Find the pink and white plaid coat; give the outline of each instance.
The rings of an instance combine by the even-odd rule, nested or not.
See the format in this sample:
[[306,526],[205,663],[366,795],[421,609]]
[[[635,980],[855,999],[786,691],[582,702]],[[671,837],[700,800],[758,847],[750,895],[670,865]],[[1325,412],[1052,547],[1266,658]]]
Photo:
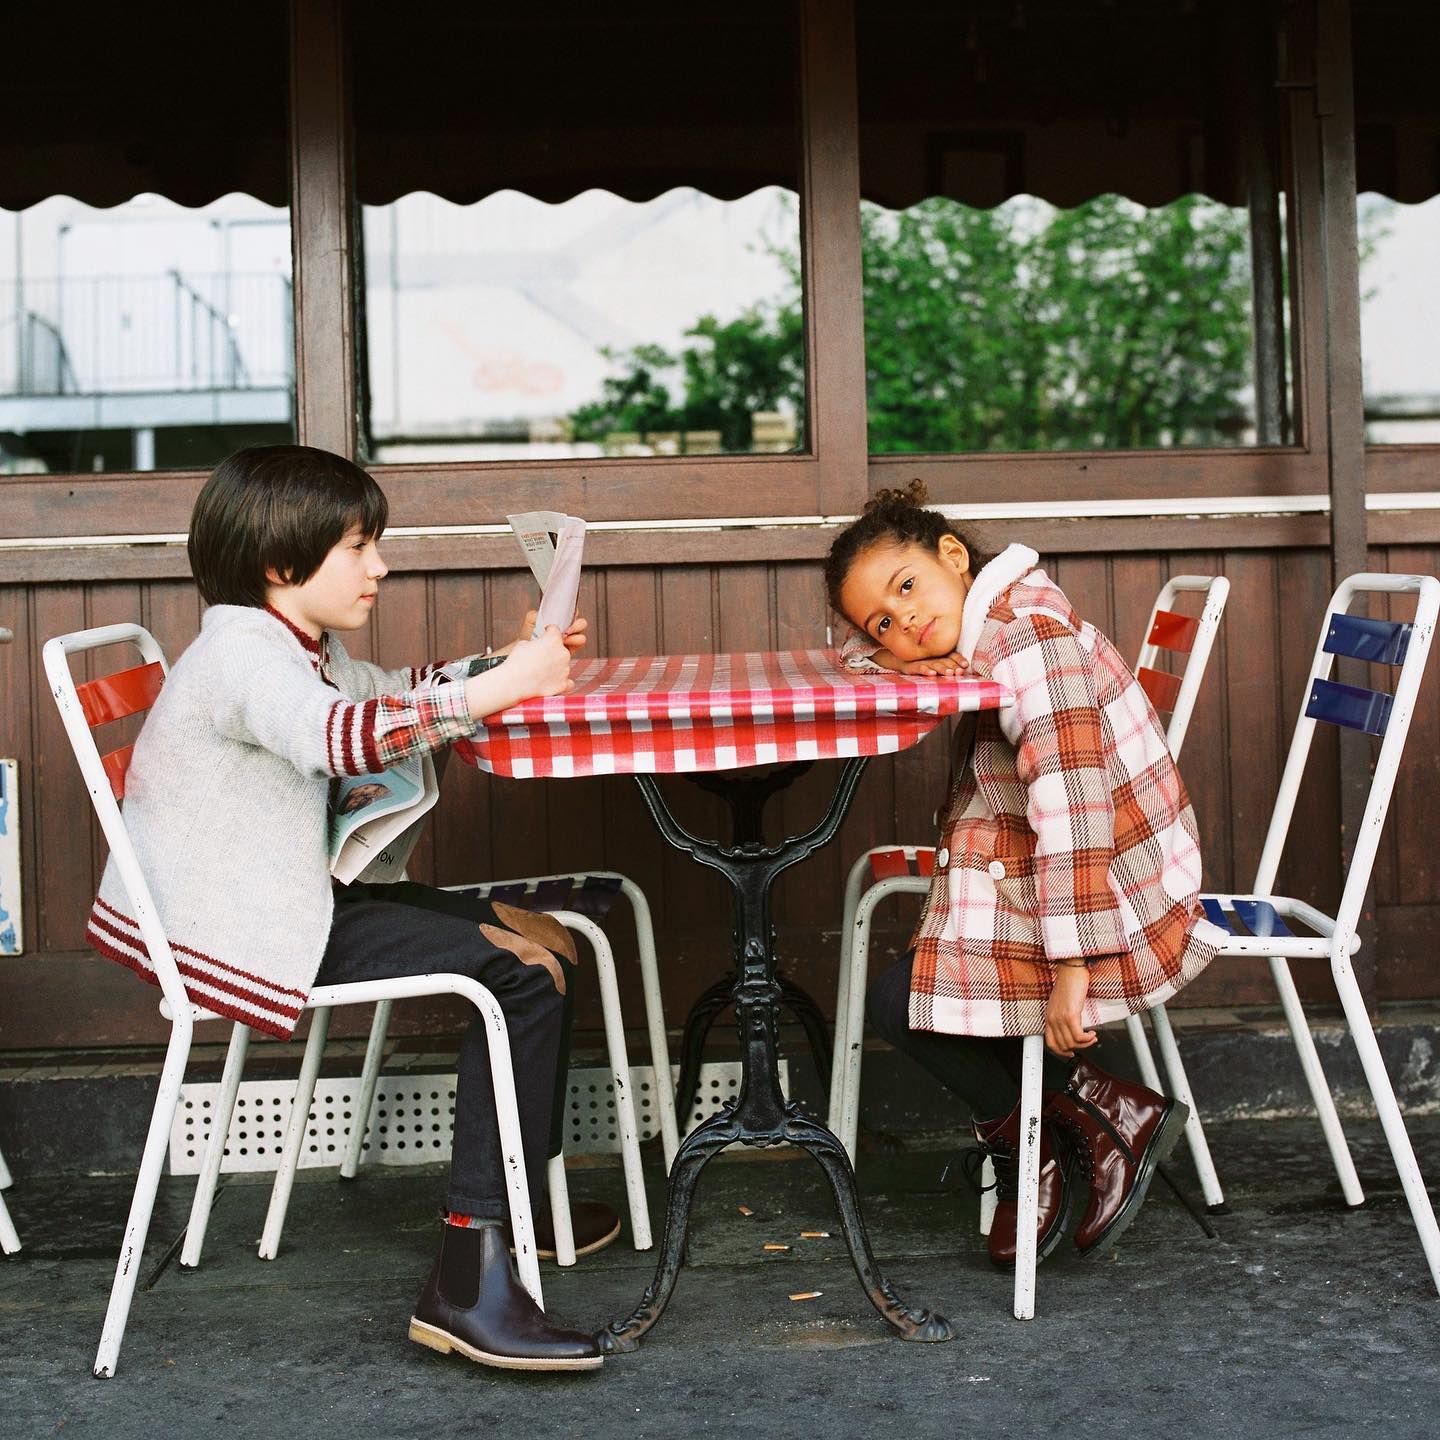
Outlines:
[[1200,909],[1201,860],[1194,814],[1154,711],[1127,664],[1106,637],[1079,617],[1027,547],[1013,545],[979,572],[966,601],[958,650],[970,660],[970,674],[996,680],[1014,694],[1014,706],[963,719],[955,754],[970,758],[959,770],[942,813],[933,883],[915,934],[909,1023],[913,1029],[976,1035],[1025,1035],[1041,1032],[1056,960],[1083,958],[1091,965],[1085,1024],[1099,1023],[1168,999],[1207,965],[1223,937]]

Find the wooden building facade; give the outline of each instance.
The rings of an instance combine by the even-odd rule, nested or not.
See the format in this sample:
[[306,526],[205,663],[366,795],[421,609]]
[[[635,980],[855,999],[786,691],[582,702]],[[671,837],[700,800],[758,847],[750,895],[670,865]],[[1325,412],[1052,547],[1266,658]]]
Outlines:
[[[0,206],[17,209],[59,192],[106,204],[147,189],[191,203],[231,188],[288,197],[293,231],[296,438],[363,458],[359,204],[417,188],[463,199],[509,186],[553,200],[596,186],[643,196],[679,183],[736,195],[770,182],[795,185],[803,260],[805,425],[796,453],[373,465],[391,501],[390,579],[359,652],[392,664],[464,652],[512,627],[531,591],[510,539],[484,529],[538,503],[608,523],[591,534],[582,600],[600,655],[823,645],[829,623],[818,571],[831,537],[876,486],[924,477],[934,501],[975,507],[982,542],[1025,541],[1038,549],[1079,610],[1133,653],[1152,597],[1169,573],[1223,571],[1233,583],[1230,608],[1182,765],[1197,807],[1211,887],[1245,886],[1254,868],[1332,574],[1362,569],[1440,572],[1437,447],[1364,443],[1356,187],[1412,201],[1440,192],[1440,107],[1422,70],[1437,33],[1428,6],[1311,0],[1255,5],[783,0],[716,11],[637,3],[605,86],[583,88],[586,51],[615,40],[613,8],[541,3],[487,28],[454,3],[399,7],[291,0],[284,94],[256,78],[243,115],[207,111],[202,76],[175,73],[174,84],[199,117],[195,134],[144,139],[102,102],[115,77],[55,119],[44,79],[10,94],[0,136]],[[1134,451],[872,455],[868,441],[860,197],[903,206],[939,187],[981,206],[1023,191],[1063,204],[1110,190],[1153,204],[1196,190],[1249,205],[1257,257],[1283,240],[1285,263],[1256,264],[1257,444]],[[175,656],[200,624],[182,538],[199,471],[0,475],[0,622],[16,639],[0,649],[0,753],[20,760],[25,954],[0,960],[0,1049],[140,1043],[163,1035],[153,992],[85,948],[82,931],[104,851],[39,665],[47,636],[138,616]],[[413,873],[439,883],[603,866],[629,873],[651,895],[672,1021],[727,961],[728,904],[719,883],[662,846],[630,781],[503,782],[453,765]],[[1378,1004],[1440,994],[1428,962],[1440,919],[1440,867],[1423,817],[1440,809],[1440,687],[1428,677],[1376,877],[1370,988]],[[776,914],[791,974],[829,1002],[845,865],[871,842],[925,838],[945,768],[945,746],[934,742],[871,767],[839,843],[786,878]],[[1333,747],[1296,820],[1301,847],[1280,879],[1292,894],[1334,899],[1343,831],[1369,752]],[[962,62],[975,27],[1012,36],[991,65],[1066,75],[1044,104],[1018,86],[979,85]],[[1272,998],[1261,968],[1226,963],[1199,981],[1180,1003],[1237,1004]],[[795,829],[828,795],[830,776],[812,772],[775,806],[770,824]],[[495,44],[546,54],[555,106],[528,96]],[[919,162],[940,133],[989,158],[954,179]],[[725,65],[741,53],[776,52],[779,84],[726,86]],[[672,74],[646,62],[666,26],[707,66]],[[720,823],[711,800],[677,780],[668,787],[699,826]],[[389,69],[355,33],[390,14]],[[267,170],[257,136],[285,129],[286,172]],[[892,951],[904,942],[907,915],[895,910],[880,937]],[[478,88],[496,129],[488,133],[460,97]],[[1323,1001],[1329,977],[1303,975],[1302,992]],[[436,133],[406,133],[412,101]],[[423,1030],[446,1022],[417,1009],[405,1023]],[[1184,40],[1198,24],[1209,39],[1198,55]]]

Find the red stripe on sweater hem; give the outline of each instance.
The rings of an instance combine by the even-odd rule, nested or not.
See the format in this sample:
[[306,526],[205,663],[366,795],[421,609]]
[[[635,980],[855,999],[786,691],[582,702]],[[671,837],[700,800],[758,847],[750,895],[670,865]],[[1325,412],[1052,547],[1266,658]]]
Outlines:
[[[298,1017],[287,1025],[228,1004],[223,999],[190,996],[194,1003],[219,1016],[243,1023],[253,1029],[282,1040],[288,1040],[293,1036]],[[122,965],[156,988],[161,989],[158,975],[138,958],[118,950],[107,944],[92,932],[87,931],[86,938],[94,949],[104,957]]]
[[[280,1003],[265,995],[216,977],[192,965],[176,960],[177,971],[198,983],[249,1002],[256,1006],[297,1021],[304,1007]],[[153,965],[154,961],[143,941],[137,942],[117,928],[92,915],[87,935],[92,944],[107,933],[117,940],[138,948]]]
[[[171,940],[171,950],[186,954],[237,977],[241,980],[260,987],[277,995],[289,996],[303,1003],[308,997],[305,991],[279,985],[251,972],[247,972],[199,950]],[[148,953],[148,948],[137,922],[97,896],[94,905],[96,909],[102,909],[118,924],[129,928],[133,933],[129,935],[121,934],[121,938],[132,940]]]

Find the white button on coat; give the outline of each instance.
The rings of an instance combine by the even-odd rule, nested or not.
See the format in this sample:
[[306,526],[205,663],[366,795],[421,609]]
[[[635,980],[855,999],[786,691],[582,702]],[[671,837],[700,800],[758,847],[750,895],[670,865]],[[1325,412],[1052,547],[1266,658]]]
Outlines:
[[989,874],[991,878],[997,880],[1005,878],[1007,873],[1004,863],[999,860],[993,860],[988,867]]
[[949,853],[948,848],[941,847],[938,851],[935,858],[937,866],[943,868],[948,865],[949,858]]

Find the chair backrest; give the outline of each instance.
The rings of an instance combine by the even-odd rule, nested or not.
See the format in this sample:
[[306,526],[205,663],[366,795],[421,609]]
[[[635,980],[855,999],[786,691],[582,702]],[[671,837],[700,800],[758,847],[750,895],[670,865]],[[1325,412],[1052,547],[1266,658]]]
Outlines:
[[[138,624],[117,624],[79,631],[49,639],[43,649],[43,660],[50,689],[111,852],[132,903],[135,916],[164,993],[172,1008],[189,1010],[190,1004],[132,844],[118,802],[123,796],[133,745],[126,745],[102,754],[94,731],[113,722],[148,711],[161,690],[167,669],[163,651],[150,633]],[[70,656],[121,644],[133,645],[139,652],[143,663],[77,685],[71,670]]]
[[[1231,586],[1225,576],[1172,576],[1162,588],[1154,604],[1136,666],[1136,676],[1157,712],[1170,714],[1165,736],[1173,759],[1179,756]],[[1172,608],[1181,593],[1198,593],[1204,596],[1199,617],[1178,613]],[[1155,666],[1162,651],[1186,656],[1179,674],[1157,670]]]
[[[1431,576],[1358,573],[1343,580],[1330,600],[1316,647],[1300,715],[1292,739],[1254,885],[1257,895],[1272,892],[1317,723],[1328,723],[1382,737],[1364,812],[1355,842],[1336,919],[1336,943],[1343,948],[1358,921],[1440,609],[1440,581]],[[1340,684],[1328,679],[1337,655],[1399,668],[1393,693]],[[1413,621],[1376,620],[1348,613],[1356,598],[1375,594],[1416,594],[1416,611]]]

